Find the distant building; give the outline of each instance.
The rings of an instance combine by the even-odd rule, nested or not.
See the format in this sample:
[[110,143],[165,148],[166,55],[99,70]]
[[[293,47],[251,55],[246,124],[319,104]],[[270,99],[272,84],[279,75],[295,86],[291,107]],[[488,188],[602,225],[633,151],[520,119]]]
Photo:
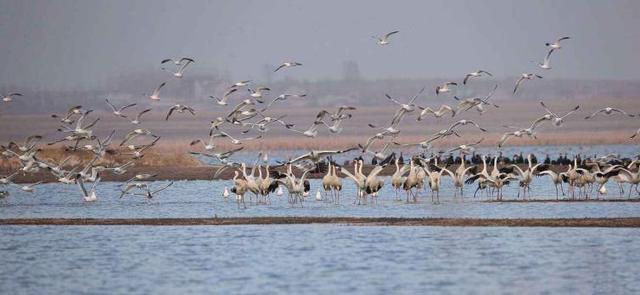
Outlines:
[[343,62],[342,69],[343,80],[346,81],[350,82],[355,81],[360,81],[361,79],[361,74],[360,72],[358,63],[354,61],[350,60],[348,61]]

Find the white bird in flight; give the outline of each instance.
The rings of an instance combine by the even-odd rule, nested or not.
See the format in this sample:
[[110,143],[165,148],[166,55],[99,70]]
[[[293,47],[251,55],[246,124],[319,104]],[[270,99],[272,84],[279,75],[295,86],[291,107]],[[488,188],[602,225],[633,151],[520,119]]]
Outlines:
[[167,82],[162,82],[159,86],[154,89],[151,95],[148,95],[148,97],[152,100],[160,100],[160,96],[159,98],[161,88],[165,86]]
[[104,100],[106,101],[106,103],[110,106],[114,115],[124,118],[127,118],[127,116],[122,113],[125,109],[135,106],[136,106],[136,103],[129,104],[118,108],[111,103],[108,98]]
[[557,39],[555,42],[551,43],[545,43],[546,46],[551,48],[552,49],[560,49],[562,48],[560,44],[561,41],[570,39],[570,37],[566,36],[568,37],[562,37]]
[[284,62],[278,67],[273,71],[276,72],[283,68],[295,67],[296,66],[301,66],[302,64],[298,62]]
[[23,94],[15,92],[14,92],[3,96],[2,101],[5,102],[10,102],[12,101],[14,97],[19,96],[23,96]]
[[379,37],[380,36],[372,36],[372,38],[376,39],[378,45],[386,45],[390,43],[390,36],[391,36],[399,32],[400,31],[393,31],[388,33],[383,36]]

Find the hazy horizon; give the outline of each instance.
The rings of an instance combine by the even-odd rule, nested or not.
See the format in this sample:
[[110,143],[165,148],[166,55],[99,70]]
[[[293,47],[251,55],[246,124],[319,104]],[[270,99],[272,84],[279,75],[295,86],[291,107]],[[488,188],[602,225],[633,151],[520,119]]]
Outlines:
[[[573,37],[552,58],[553,71],[544,72],[547,79],[640,80],[640,59],[636,56],[640,48],[640,31],[631,28],[640,28],[640,1],[551,1],[523,2],[499,1],[404,1],[391,3],[378,1],[333,1],[311,2],[283,1],[189,1],[176,3],[168,1],[0,1],[0,38],[4,39],[1,70],[2,87],[11,86],[53,90],[88,90],[104,87],[110,79],[137,73],[158,73],[160,59],[177,56],[192,56],[197,62],[187,73],[225,73],[234,79],[262,79],[269,69],[286,60],[300,61],[304,66],[272,75],[275,81],[291,78],[306,80],[341,79],[344,62],[356,62],[364,79],[405,79],[462,78],[465,73],[478,69],[490,70],[497,78],[511,77],[525,71],[535,71],[546,52],[544,43],[565,35]],[[371,36],[399,29],[389,46],[377,46]]]

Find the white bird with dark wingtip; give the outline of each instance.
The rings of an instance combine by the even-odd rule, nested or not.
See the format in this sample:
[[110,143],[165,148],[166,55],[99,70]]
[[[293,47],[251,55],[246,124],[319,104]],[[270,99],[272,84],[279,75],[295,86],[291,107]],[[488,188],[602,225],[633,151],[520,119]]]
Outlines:
[[538,66],[542,69],[548,70],[551,69],[550,60],[551,53],[555,50],[553,49],[551,49],[547,54],[544,59],[542,63],[539,63]]
[[19,96],[23,96],[23,94],[15,92],[11,93],[7,93],[9,94],[3,96],[2,99],[3,102],[9,102],[13,101],[13,98]]
[[523,81],[527,80],[531,80],[535,78],[542,79],[543,77],[537,74],[529,73],[522,73],[520,77],[517,81],[513,92],[515,94],[517,90]]
[[466,75],[463,81],[463,85],[466,85],[469,78],[476,77],[480,77],[484,75],[482,74],[485,74],[489,76],[492,76],[492,74],[486,71],[482,70],[477,70],[477,71],[466,74]]
[[457,86],[457,83],[455,82],[446,82],[441,85],[436,87],[436,91],[435,89],[436,95],[439,95],[440,93],[444,93],[452,91],[450,90],[452,89],[448,86],[454,85],[452,86]]
[[130,122],[135,125],[141,124],[139,123],[141,122],[140,120],[142,115],[146,113],[151,111],[152,109],[148,108],[150,109],[146,109],[140,112],[136,115],[135,119]]
[[176,78],[180,79],[183,77],[186,67],[190,65],[194,61],[191,59],[185,59],[184,58],[185,62],[180,64],[178,70],[175,72],[174,72],[163,67],[162,70],[166,71],[170,73]]
[[386,45],[390,43],[390,36],[391,36],[399,32],[400,31],[393,31],[388,33],[383,36],[372,36],[372,38],[376,39],[378,45]]
[[631,114],[628,113],[623,110],[619,109],[620,108],[605,107],[585,117],[585,119],[590,119],[597,115],[601,113],[608,115],[610,115],[615,112],[631,117],[635,117],[635,115]]
[[566,36],[568,37],[562,37],[557,39],[555,42],[551,43],[545,43],[546,46],[551,48],[552,49],[560,49],[562,48],[560,44],[561,41],[570,39],[570,37]]
[[301,66],[302,64],[298,62],[284,62],[273,71],[276,72],[283,68],[295,67],[296,66]]
[[167,82],[162,82],[159,86],[154,89],[151,95],[148,95],[148,97],[152,100],[160,100],[160,96],[159,98],[161,88],[165,86]]
[[185,105],[179,104],[175,104],[177,105],[173,105],[169,110],[166,116],[165,120],[168,120],[171,115],[172,115],[174,111],[179,113],[183,113],[186,111],[187,111],[192,114],[190,115],[195,115],[195,111],[192,107]]
[[580,106],[579,105],[575,107],[562,116],[560,116],[554,112],[549,109],[544,103],[543,101],[540,101],[541,106],[544,108],[547,113],[551,116],[551,120],[554,126],[558,127],[562,125],[564,122],[564,118],[572,114],[578,110]]
[[451,106],[445,105],[441,105],[439,109],[435,110],[431,109],[430,107],[426,107],[418,106],[421,110],[420,114],[418,116],[417,121],[421,121],[426,114],[431,114],[436,118],[440,118],[446,114],[447,112],[451,112],[451,117],[454,117],[456,114],[456,110],[454,110]]
[[124,118],[127,118],[127,116],[122,113],[125,109],[135,106],[136,106],[136,103],[129,104],[118,108],[111,103],[108,98],[106,99],[105,100],[108,105],[109,105],[112,110],[112,113],[117,116]]
[[172,59],[174,58],[168,58],[161,61],[161,64],[164,64],[168,62],[173,62],[174,64],[174,65],[178,66],[182,65],[183,62],[191,62],[191,63],[195,62],[194,59],[186,57],[180,57],[182,58],[178,58]]

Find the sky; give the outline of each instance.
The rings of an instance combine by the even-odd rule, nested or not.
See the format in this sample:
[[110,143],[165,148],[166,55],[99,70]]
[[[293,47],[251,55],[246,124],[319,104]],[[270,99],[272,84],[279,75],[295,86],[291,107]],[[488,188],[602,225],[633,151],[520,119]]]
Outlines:
[[[462,78],[465,73],[479,69],[488,70],[498,77],[509,77],[536,70],[536,65],[546,54],[544,43],[565,35],[573,38],[565,42],[563,49],[552,56],[552,70],[548,78],[636,80],[640,78],[640,1],[348,1],[170,1],[0,0],[0,86],[15,85],[55,90],[88,89],[103,86],[108,79],[124,74],[143,73],[159,70],[159,61],[167,57],[188,56],[197,59],[192,71],[200,73],[228,71],[234,79],[260,78],[265,64],[274,65],[290,60],[303,63],[302,67],[287,70],[281,77],[312,80],[341,78],[344,61],[357,61],[363,77],[369,79],[400,78]],[[389,46],[377,46],[371,36],[382,34],[399,29]]]

